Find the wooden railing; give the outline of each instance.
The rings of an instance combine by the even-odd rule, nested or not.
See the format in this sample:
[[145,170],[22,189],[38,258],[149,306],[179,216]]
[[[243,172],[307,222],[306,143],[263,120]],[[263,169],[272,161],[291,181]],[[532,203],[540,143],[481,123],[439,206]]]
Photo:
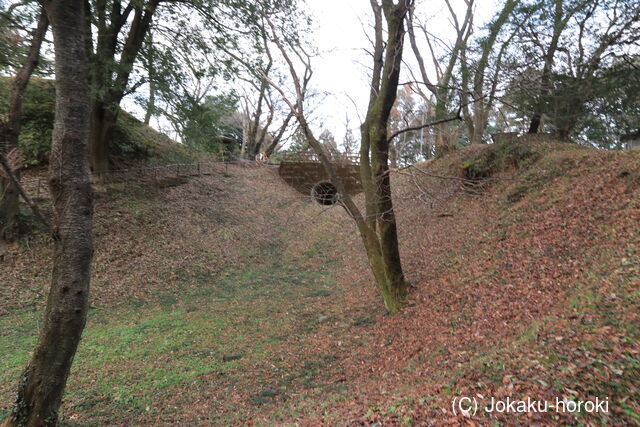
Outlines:
[[[290,151],[280,155],[281,162],[319,162],[320,160],[317,154],[313,151],[302,151],[294,152]],[[355,154],[348,154],[331,152],[327,151],[328,154],[332,162],[337,163],[342,163],[359,164],[359,155]]]

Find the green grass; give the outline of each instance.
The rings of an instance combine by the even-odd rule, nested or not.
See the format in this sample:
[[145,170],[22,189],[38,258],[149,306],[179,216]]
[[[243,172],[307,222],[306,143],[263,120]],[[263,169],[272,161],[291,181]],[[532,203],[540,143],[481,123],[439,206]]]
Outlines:
[[[284,398],[293,385],[305,388],[316,386],[315,377],[324,372],[324,366],[331,360],[309,360],[295,370],[273,356],[292,331],[297,335],[305,332],[304,323],[310,314],[296,311],[301,298],[324,296],[333,281],[327,269],[301,269],[281,261],[271,265],[251,265],[220,278],[196,267],[182,269],[178,278],[186,285],[183,292],[158,294],[152,301],[133,301],[118,308],[92,309],[76,356],[65,399],[67,412],[79,412],[83,423],[109,424],[127,421],[128,416],[135,416],[153,409],[153,402],[168,396],[179,395],[186,388],[206,387],[201,378],[210,374],[224,375],[233,370],[232,377],[241,380],[243,369],[257,363],[270,363],[281,375],[278,381],[265,377],[262,384],[258,381],[253,404],[261,405]],[[4,356],[0,359],[0,384],[16,384],[35,344],[42,312],[22,310],[0,319],[0,347]],[[8,414],[9,404],[4,400],[0,420]],[[168,406],[161,411],[172,411]]]

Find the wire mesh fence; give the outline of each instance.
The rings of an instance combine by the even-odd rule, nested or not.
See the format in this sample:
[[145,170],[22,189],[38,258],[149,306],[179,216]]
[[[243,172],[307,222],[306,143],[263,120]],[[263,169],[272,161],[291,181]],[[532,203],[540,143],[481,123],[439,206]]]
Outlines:
[[[270,166],[278,166],[282,163],[293,162],[320,163],[316,154],[310,151],[298,152],[285,152],[278,153],[276,161],[265,159],[250,160],[237,155],[227,155],[219,160],[190,163],[174,163],[161,165],[115,169],[92,173],[91,180],[94,185],[103,185],[129,183],[151,184],[161,188],[174,180],[184,179],[192,177],[222,174],[228,173],[230,167],[252,168]],[[21,179],[21,184],[26,193],[36,202],[51,198],[48,186],[48,176],[37,177]],[[330,156],[331,160],[338,165],[358,165],[359,155],[336,154]]]

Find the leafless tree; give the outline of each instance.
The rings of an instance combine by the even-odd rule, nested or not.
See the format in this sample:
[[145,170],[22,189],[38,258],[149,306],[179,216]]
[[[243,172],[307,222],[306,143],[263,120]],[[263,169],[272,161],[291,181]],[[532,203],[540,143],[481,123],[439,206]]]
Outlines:
[[[453,43],[449,45],[436,35],[428,30],[427,23],[418,22],[415,7],[411,9],[407,17],[407,22],[410,44],[418,64],[421,81],[428,93],[422,90],[420,85],[416,85],[416,90],[426,102],[431,102],[435,104],[434,111],[435,120],[441,120],[448,115],[453,100],[461,90],[453,86],[454,75],[461,58],[462,53],[466,47],[473,30],[473,16],[474,0],[464,0],[466,8],[464,15],[461,19],[449,0],[444,0],[450,16],[452,25],[456,35]],[[441,124],[434,126],[436,151],[442,153],[450,150],[455,136],[449,133],[445,122]],[[426,55],[430,56],[435,73],[435,78],[430,77],[424,59]],[[428,49],[428,54],[424,54],[420,48],[416,32],[422,35]],[[446,51],[445,55],[441,55],[437,45],[444,45]]]
[[[312,75],[311,56],[299,45],[293,45],[281,39],[269,17],[265,20],[270,29],[270,36],[288,66],[295,93],[292,97],[278,84],[265,76],[267,80],[282,96],[293,113],[310,145],[317,155],[330,177],[340,196],[340,203],[355,222],[363,242],[376,284],[382,295],[387,312],[391,314],[399,311],[407,294],[407,285],[402,268],[398,244],[396,220],[393,205],[389,172],[389,138],[387,128],[390,112],[394,102],[399,81],[405,32],[404,22],[413,0],[400,0],[397,4],[390,0],[370,0],[374,18],[374,45],[369,104],[366,117],[361,126],[360,173],[365,191],[365,209],[363,213],[347,192],[329,155],[310,127],[305,110],[305,100],[309,81]],[[384,30],[386,22],[386,41]]]
[[273,95],[273,89],[265,77],[273,79],[276,72],[274,61],[271,51],[271,44],[268,39],[264,20],[258,29],[259,33],[260,48],[264,53],[263,57],[264,63],[258,66],[253,65],[240,55],[233,52],[226,52],[239,63],[244,65],[248,75],[237,76],[249,86],[241,100],[242,108],[241,122],[243,134],[242,154],[252,159],[261,152],[265,152],[267,156],[271,156],[281,142],[289,129],[289,125],[293,117],[293,113],[287,108],[287,112],[282,114],[280,102]]
[[[495,104],[496,96],[502,76],[502,69],[505,53],[517,31],[515,30],[503,40],[499,38],[519,3],[519,0],[507,0],[495,17],[489,22],[486,35],[478,40],[478,45],[474,52],[469,43],[465,44],[461,51],[461,64],[462,102],[465,122],[471,143],[476,144],[481,143],[488,123],[490,114]],[[523,25],[529,15],[524,15],[519,26]]]

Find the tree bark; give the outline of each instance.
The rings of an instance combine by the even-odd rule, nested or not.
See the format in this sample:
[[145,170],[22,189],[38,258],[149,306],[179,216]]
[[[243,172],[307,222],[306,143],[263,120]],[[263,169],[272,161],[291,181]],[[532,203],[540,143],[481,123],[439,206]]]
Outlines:
[[152,80],[149,83],[149,96],[147,106],[143,123],[147,125],[150,125],[150,120],[153,115],[155,108],[155,97],[156,93],[155,84]]
[[[382,294],[387,312],[393,314],[400,310],[407,293],[407,286],[402,268],[397,235],[397,228],[392,198],[389,168],[389,155],[388,122],[390,113],[396,98],[400,72],[405,31],[403,23],[411,2],[400,2],[397,6],[389,1],[383,1],[382,8],[387,23],[388,33],[384,58],[379,81],[379,90],[372,96],[366,119],[361,128],[363,147],[361,147],[361,177],[366,187],[365,192],[368,215],[373,212],[375,224],[372,229],[377,231],[377,237],[380,253],[380,261],[374,256],[370,263]],[[368,254],[374,251],[375,242],[368,238],[363,238]],[[375,271],[381,268],[378,263],[382,263],[384,277]],[[374,69],[374,85],[376,78]],[[377,35],[375,40],[381,40]]]
[[[268,85],[268,83],[263,79],[260,84],[258,99],[256,105],[256,109],[252,116],[248,113],[247,120],[249,121],[246,145],[246,151],[248,159],[253,160],[258,153],[261,147],[260,146],[259,136],[260,132],[260,120],[262,113],[262,105],[264,101],[265,95]],[[268,75],[269,67],[267,67],[265,74]]]
[[[42,10],[36,27],[32,32],[32,39],[30,48],[25,61],[23,65],[14,78],[12,83],[6,122],[0,125],[0,148],[5,155],[18,147],[18,143],[21,127],[21,116],[23,96],[30,78],[39,63],[40,51],[49,23],[46,13]],[[19,192],[9,177],[0,177],[0,240],[11,240],[15,233],[19,204]],[[20,170],[13,170],[14,175],[19,178]]]
[[90,104],[91,105],[90,118],[90,164],[94,172],[99,173],[109,170],[109,147],[113,134],[117,120],[117,112],[112,109],[109,105],[114,103],[107,103],[97,99],[93,99]]
[[[103,1],[96,2],[95,11],[97,18],[98,33],[96,51],[92,59],[92,88],[93,98],[91,104],[90,163],[94,172],[101,172],[109,169],[109,149],[114,129],[118,116],[120,102],[124,96],[133,67],[149,29],[160,0],[149,0],[126,8],[123,12],[119,7],[119,1],[110,14],[111,22],[106,22],[107,4]],[[126,23],[131,11],[133,16],[130,21],[129,30],[118,59],[116,57],[118,42],[118,35]]]
[[92,224],[93,206],[88,159],[89,109],[89,95],[85,35],[84,0],[47,0],[44,5],[51,23],[55,47],[56,111],[51,154],[49,184],[54,204],[53,234],[54,244],[52,279],[43,322],[36,347],[20,381],[15,406],[6,424],[10,426],[36,426],[55,425],[64,390],[71,366],[85,323],[87,313],[91,263],[93,251],[92,240]]
[[[404,31],[403,20],[414,2],[410,0],[400,1],[397,5],[391,0],[382,0],[382,5],[375,0],[370,0],[375,20],[375,37],[373,58],[374,64],[371,81],[370,99],[366,119],[361,126],[360,173],[365,195],[365,215],[352,199],[325,149],[310,129],[304,113],[304,103],[307,85],[312,73],[309,56],[301,49],[294,54],[304,65],[304,74],[300,76],[284,44],[280,39],[274,23],[264,14],[265,20],[271,29],[271,35],[287,63],[296,93],[296,102],[289,99],[285,91],[267,76],[263,76],[280,94],[296,118],[304,135],[340,194],[340,203],[355,222],[362,240],[375,281],[383,297],[386,310],[390,314],[395,314],[400,310],[407,293],[407,286],[402,269],[397,234],[397,229],[393,207],[388,163],[389,155],[388,120],[396,95],[402,58]],[[383,12],[387,22],[387,43],[383,39]]]
[[269,157],[273,154],[281,140],[284,134],[288,127],[289,123],[293,116],[291,111],[286,117],[277,133],[273,137],[273,139],[269,145],[265,150],[265,154]]
[[156,92],[156,77],[154,60],[153,49],[153,39],[150,33],[146,40],[147,46],[147,69],[149,80],[149,96],[147,104],[146,109],[144,120],[144,124],[149,125],[151,117],[154,115],[155,108]]

